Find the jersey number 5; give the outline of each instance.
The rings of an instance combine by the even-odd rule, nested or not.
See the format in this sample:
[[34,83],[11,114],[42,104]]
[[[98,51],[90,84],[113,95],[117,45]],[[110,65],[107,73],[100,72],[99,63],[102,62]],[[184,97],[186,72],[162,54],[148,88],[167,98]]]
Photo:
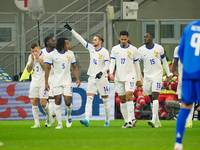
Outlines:
[[190,45],[195,48],[195,56],[199,56],[200,50],[200,34],[198,33],[194,33],[192,36],[191,40]]

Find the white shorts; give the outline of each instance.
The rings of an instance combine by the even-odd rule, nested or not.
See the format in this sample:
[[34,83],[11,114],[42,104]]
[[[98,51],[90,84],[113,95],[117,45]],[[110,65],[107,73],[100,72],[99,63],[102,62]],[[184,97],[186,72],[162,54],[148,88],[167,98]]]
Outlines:
[[87,93],[90,93],[97,94],[98,91],[101,96],[109,95],[109,83],[107,78],[108,77],[103,75],[100,79],[95,79],[95,77],[90,76],[88,79]]
[[122,81],[117,81],[115,82],[115,86],[116,92],[117,92],[119,96],[126,95],[126,92],[130,91],[134,92],[136,87],[136,80],[133,79],[133,80],[121,82]]
[[47,99],[49,95],[48,93],[49,92],[45,90],[44,86],[40,87],[34,87],[30,86],[29,94],[29,98],[34,98]]
[[181,91],[182,83],[182,79],[179,79],[178,82],[177,91],[176,92],[178,96],[178,99],[181,99]]
[[54,96],[59,95],[72,96],[73,88],[72,87],[72,83],[69,83],[71,84],[61,86],[53,87],[53,94]]
[[151,95],[153,91],[154,92],[159,92],[160,93],[162,86],[162,77],[161,79],[149,80],[145,80],[144,78],[143,85],[143,94],[146,95]]

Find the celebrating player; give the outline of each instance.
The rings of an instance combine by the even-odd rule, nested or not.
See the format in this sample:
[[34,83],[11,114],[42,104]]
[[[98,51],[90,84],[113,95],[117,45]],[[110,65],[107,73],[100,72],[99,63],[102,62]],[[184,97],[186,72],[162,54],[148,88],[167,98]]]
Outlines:
[[91,114],[92,108],[92,104],[94,97],[98,90],[102,98],[104,104],[106,117],[105,121],[104,126],[109,126],[110,108],[109,97],[108,99],[109,91],[109,83],[107,77],[107,71],[109,68],[109,54],[107,50],[101,45],[103,43],[104,39],[99,35],[94,36],[93,40],[93,44],[88,43],[76,32],[66,23],[64,27],[71,31],[72,33],[75,37],[83,46],[89,50],[90,56],[90,65],[87,73],[89,76],[88,80],[87,95],[87,100],[85,108],[85,118],[84,120],[80,120],[81,124],[85,125],[87,128],[89,125],[89,119]]
[[[52,116],[51,122],[52,120],[52,124],[54,124],[56,120],[55,109],[55,99],[53,93],[53,89],[52,80],[54,72],[53,66],[52,65],[49,75],[49,79],[48,81],[51,88],[50,87],[49,94],[49,101],[48,99],[49,105],[49,114],[51,118]],[[43,61],[47,61],[49,56],[52,51],[54,51],[55,45],[56,47],[56,42],[54,38],[50,36],[47,36],[44,40],[45,48],[41,50],[45,53],[45,60]],[[46,121],[45,126],[47,126],[47,122]]]
[[61,114],[61,95],[65,96],[64,97],[65,102],[67,111],[66,124],[67,127],[71,127],[72,123],[71,115],[72,109],[71,99],[72,97],[72,82],[70,68],[72,64],[72,67],[77,80],[76,81],[77,87],[81,86],[80,85],[78,67],[77,69],[75,57],[73,52],[69,50],[68,49],[69,42],[67,38],[62,37],[57,40],[56,47],[57,50],[55,50],[51,52],[47,62],[46,61],[45,81],[45,87],[48,92],[50,88],[48,82],[50,69],[52,64],[54,66],[53,87],[53,91],[55,98],[55,111],[58,122],[56,129],[61,129],[63,128]]
[[161,64],[161,60],[162,58],[163,65],[166,71],[168,78],[170,75],[170,79],[171,78],[173,74],[169,72],[169,66],[168,66],[164,52],[164,50],[162,46],[155,43],[153,43],[153,35],[149,33],[146,33],[144,36],[144,45],[139,48],[138,49],[140,60],[143,60],[144,68],[144,73],[143,90],[143,94],[146,95],[150,95],[152,96],[151,99],[153,101],[152,114],[152,120],[147,123],[153,127],[161,127],[161,124],[159,120],[158,110],[159,106],[158,97],[161,90],[162,85],[162,81],[163,69]]
[[43,51],[41,51],[39,46],[38,43],[32,43],[31,46],[31,54],[29,55],[28,62],[27,71],[30,72],[33,68],[33,75],[32,80],[30,85],[29,96],[32,100],[32,111],[35,122],[34,126],[30,127],[33,128],[40,128],[39,119],[38,100],[39,97],[40,99],[40,103],[47,117],[47,126],[50,126],[51,124],[51,119],[49,115],[49,109],[47,104],[46,106],[46,101],[48,97],[48,93],[45,89],[44,77],[45,73],[45,68],[44,59],[45,55]]
[[135,119],[134,108],[134,104],[132,98],[134,90],[135,92],[136,85],[139,86],[141,85],[140,71],[138,54],[137,53],[137,48],[130,44],[129,43],[129,35],[127,31],[121,31],[120,34],[119,40],[120,44],[117,45],[112,48],[111,53],[110,77],[111,80],[114,80],[113,72],[114,72],[115,65],[116,63],[115,80],[115,87],[119,96],[120,100],[120,106],[121,112],[125,121],[125,124],[121,127],[124,128],[131,128],[136,125],[137,120]]
[[200,34],[200,20],[197,20],[187,25],[184,30],[183,33],[179,47],[178,52],[179,58],[182,64],[183,64],[182,85],[182,92],[181,96],[182,100],[181,107],[177,120],[176,127],[176,141],[175,145],[174,150],[181,150],[183,149],[182,140],[184,135],[186,119],[188,116],[195,101],[197,99],[199,104],[200,102],[200,91],[199,93],[200,85]]

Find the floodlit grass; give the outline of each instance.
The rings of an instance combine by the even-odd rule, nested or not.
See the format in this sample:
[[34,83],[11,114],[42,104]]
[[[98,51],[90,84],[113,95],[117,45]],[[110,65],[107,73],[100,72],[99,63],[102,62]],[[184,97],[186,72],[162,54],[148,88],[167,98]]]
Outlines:
[[[152,128],[148,125],[146,120],[144,121],[139,120],[134,128],[123,129],[120,127],[124,124],[124,120],[116,120],[114,121],[110,121],[110,127],[103,127],[104,121],[90,121],[90,126],[86,127],[80,124],[79,121],[73,121],[72,128],[67,128],[65,125],[65,121],[63,121],[63,129],[59,130],[55,129],[57,123],[49,128],[44,127],[44,121],[40,121],[41,127],[40,129],[33,129],[29,128],[34,124],[34,121],[0,121],[0,141],[4,143],[4,146],[0,147],[0,149],[53,149],[69,149],[67,150],[76,149],[107,149],[112,150],[116,149],[149,150],[173,150],[175,138],[175,121],[161,121],[163,128]],[[200,121],[193,121],[193,128],[189,129],[186,129],[184,140],[184,150],[200,150]]]

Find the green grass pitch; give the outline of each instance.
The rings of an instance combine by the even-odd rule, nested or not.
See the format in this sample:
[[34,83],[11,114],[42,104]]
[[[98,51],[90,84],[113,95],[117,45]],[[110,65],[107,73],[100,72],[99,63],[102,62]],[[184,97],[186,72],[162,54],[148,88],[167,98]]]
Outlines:
[[[110,121],[110,127],[103,127],[104,121],[90,121],[90,126],[86,127],[80,124],[79,121],[73,121],[72,128],[67,128],[65,125],[65,121],[63,121],[63,129],[59,130],[55,129],[57,123],[49,128],[43,126],[46,121],[40,121],[41,129],[33,129],[29,128],[34,124],[34,121],[0,121],[0,141],[4,143],[4,145],[0,147],[0,150],[15,149],[38,149],[36,150],[45,149],[66,149],[70,150],[79,149],[91,149],[103,150],[107,149],[112,150],[120,149],[145,150],[173,150],[175,138],[175,127],[176,121],[161,121],[162,125],[162,128],[152,128],[148,125],[146,120],[138,120],[138,122],[134,128],[123,129],[120,127],[124,124],[124,120],[117,120],[113,121]],[[193,128],[189,129],[186,129],[185,136],[183,141],[184,145],[184,150],[200,150],[200,121],[193,121]]]

